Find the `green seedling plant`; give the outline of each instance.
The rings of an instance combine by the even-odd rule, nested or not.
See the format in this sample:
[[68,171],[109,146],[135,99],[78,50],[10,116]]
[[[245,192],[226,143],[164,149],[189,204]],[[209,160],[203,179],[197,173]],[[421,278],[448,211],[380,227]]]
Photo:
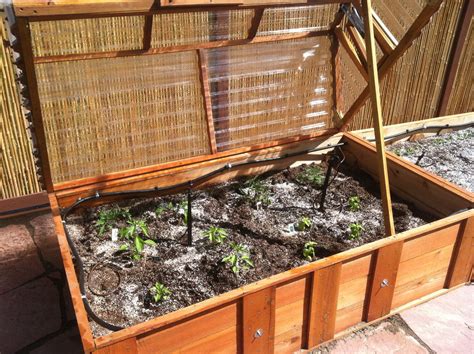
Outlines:
[[214,226],[210,226],[207,230],[203,232],[203,236],[207,238],[211,244],[220,244],[225,240],[227,236],[227,232],[222,228]]
[[164,204],[160,204],[155,210],[155,213],[157,217],[158,217],[166,211],[169,210],[173,210],[173,203],[171,202],[167,203],[169,204],[162,203]]
[[364,230],[363,225],[357,222],[355,223],[350,224],[349,229],[350,227],[350,233],[349,237],[351,240],[355,240],[359,238],[362,234]]
[[157,303],[161,301],[169,299],[170,295],[172,294],[170,290],[163,284],[159,283],[161,282],[156,282],[152,288],[150,288],[150,291],[152,295],[154,302]]
[[324,176],[322,171],[320,167],[316,166],[309,166],[299,174],[297,175],[296,179],[299,183],[304,184],[309,184],[315,187],[320,187],[323,185],[324,181]]
[[253,204],[267,206],[271,204],[270,195],[270,191],[268,187],[260,180],[256,177],[246,180],[243,186],[240,190],[240,193],[244,195],[245,198],[253,203]]
[[226,256],[221,261],[230,265],[231,269],[234,274],[238,275],[241,269],[247,270],[251,267],[254,267],[253,263],[250,258],[250,253],[247,246],[233,242],[232,241],[231,246],[232,250],[230,254]]
[[360,208],[360,198],[357,196],[351,196],[348,201],[349,209],[354,212],[359,210]]
[[300,231],[305,231],[311,228],[312,223],[311,219],[305,216],[306,217],[303,217],[298,221],[297,228]]
[[149,231],[147,226],[144,220],[136,220],[132,219],[127,221],[128,226],[123,228],[119,230],[119,237],[127,240],[132,241],[131,245],[127,244],[120,245],[119,251],[131,250],[132,258],[134,260],[140,260],[145,245],[154,246],[156,245],[155,241],[148,239],[144,240],[141,236],[142,235],[149,237]]
[[96,223],[96,225],[98,228],[98,235],[101,236],[107,231],[113,228],[112,227],[116,225],[117,221],[121,219],[126,220],[130,220],[131,216],[128,210],[120,208],[116,208],[109,210],[103,210],[99,212],[99,218]]
[[315,252],[315,248],[317,244],[317,243],[313,241],[309,241],[304,244],[303,252],[303,256],[306,260],[311,261],[316,258]]

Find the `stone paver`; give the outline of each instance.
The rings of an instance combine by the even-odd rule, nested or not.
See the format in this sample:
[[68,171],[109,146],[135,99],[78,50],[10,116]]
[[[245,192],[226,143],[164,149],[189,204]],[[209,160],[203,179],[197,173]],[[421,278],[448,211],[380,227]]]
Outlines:
[[474,353],[474,285],[462,287],[418,306],[402,312],[401,317],[410,327],[430,348],[439,353],[463,353],[470,354]]
[[396,317],[358,331],[321,347],[314,351],[314,354],[319,353],[350,354],[360,353],[369,354],[416,354],[431,353],[428,349],[413,336],[410,333],[409,329],[405,328],[401,322]]

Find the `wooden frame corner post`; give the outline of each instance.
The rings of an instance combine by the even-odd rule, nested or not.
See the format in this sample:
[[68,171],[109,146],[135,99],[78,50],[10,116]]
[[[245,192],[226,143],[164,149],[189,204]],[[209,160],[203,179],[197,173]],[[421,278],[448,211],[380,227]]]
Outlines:
[[382,204],[384,216],[384,224],[386,236],[391,236],[395,234],[395,231],[392,211],[390,190],[385,150],[383,125],[379,83],[374,33],[373,19],[372,15],[371,0],[362,0],[364,16],[365,35],[365,39],[367,54],[367,58],[369,82],[369,87],[372,104],[372,112],[374,124],[374,132],[376,140],[378,167]]

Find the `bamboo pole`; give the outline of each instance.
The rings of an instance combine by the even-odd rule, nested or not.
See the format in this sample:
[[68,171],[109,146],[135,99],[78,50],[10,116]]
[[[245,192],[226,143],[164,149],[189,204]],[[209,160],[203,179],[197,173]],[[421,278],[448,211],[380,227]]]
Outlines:
[[365,40],[367,52],[367,56],[370,98],[372,103],[372,112],[374,124],[374,133],[375,133],[379,175],[382,204],[384,216],[384,223],[386,236],[391,236],[395,234],[394,224],[392,211],[390,189],[385,151],[382,112],[380,97],[380,93],[374,32],[373,19],[372,15],[371,0],[363,0],[364,23],[365,29]]

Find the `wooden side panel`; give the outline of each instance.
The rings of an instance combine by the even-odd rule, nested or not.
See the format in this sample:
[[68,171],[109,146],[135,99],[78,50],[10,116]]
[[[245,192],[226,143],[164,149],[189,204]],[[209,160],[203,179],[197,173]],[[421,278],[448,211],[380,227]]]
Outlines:
[[308,280],[308,276],[295,281],[277,287],[275,297],[275,353],[285,353],[294,352],[302,348],[304,343],[303,332],[306,319],[305,316],[306,304],[304,299],[311,282]]
[[[468,209],[472,207],[473,203],[472,194],[468,195],[465,191],[424,170],[413,164],[405,161],[387,151],[387,158],[389,177],[391,189],[395,194],[402,198],[415,204],[417,208],[442,217],[446,216],[463,209]],[[374,146],[368,142],[352,134],[349,133],[344,135],[344,141],[348,143],[343,150],[348,152],[348,162],[356,164],[362,169],[377,179],[377,170],[376,151]]]
[[459,223],[447,227],[441,228],[428,234],[406,241],[402,251],[400,265],[398,270],[392,306],[392,308],[396,308],[438,290],[443,289],[453,252],[455,243],[460,227]]
[[372,261],[373,253],[343,263],[341,271],[341,283],[339,288],[339,292],[337,304],[336,321],[335,332],[338,333],[351,326],[363,321],[365,300],[368,290],[369,280],[372,269]]
[[473,256],[472,251],[474,235],[474,217],[471,217],[463,222],[460,228],[453,255],[451,262],[449,273],[447,278],[446,287],[449,288],[459,285],[466,282],[470,279],[470,275],[473,263]]
[[99,349],[93,353],[97,354],[137,354],[138,352],[136,338],[132,337],[120,342],[119,342],[107,347]]
[[269,287],[260,291],[248,295],[243,298],[243,316],[242,320],[243,324],[243,353],[272,353],[274,346],[275,320],[275,287]]
[[399,267],[403,245],[403,241],[398,242],[381,248],[376,252],[374,274],[373,273],[371,288],[368,300],[367,319],[367,323],[388,314],[390,312],[398,269]]
[[337,263],[331,266],[317,270],[313,274],[313,281],[310,304],[308,331],[308,348],[311,348],[334,337],[335,332],[336,314],[342,263]]
[[239,306],[236,301],[230,304],[194,317],[190,319],[167,326],[155,332],[145,334],[137,338],[138,353],[152,353],[165,350],[167,352],[191,352],[197,348],[211,348],[218,349],[216,342],[223,345],[222,349],[231,352],[237,352],[240,327],[238,323],[238,317]]

